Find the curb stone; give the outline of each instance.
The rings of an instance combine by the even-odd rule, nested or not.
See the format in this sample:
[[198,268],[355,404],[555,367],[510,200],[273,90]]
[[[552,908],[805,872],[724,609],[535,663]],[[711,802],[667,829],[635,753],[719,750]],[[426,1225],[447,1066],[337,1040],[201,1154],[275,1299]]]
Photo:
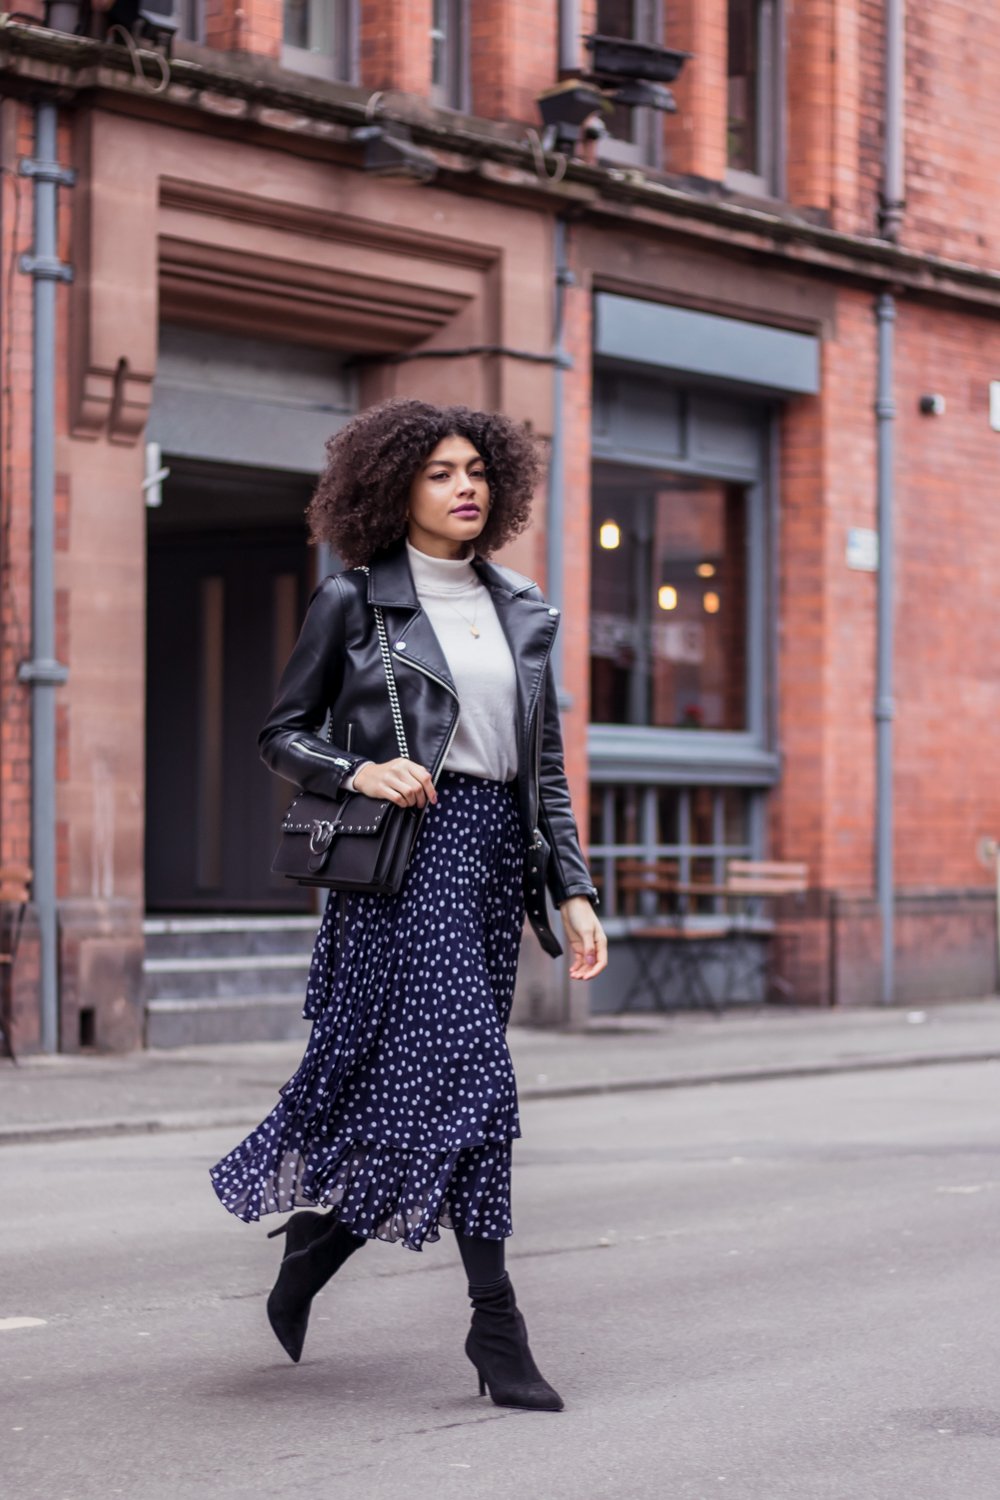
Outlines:
[[[732,1084],[990,1062],[1000,1062],[1000,1048],[933,1053],[900,1053],[869,1057],[734,1068],[720,1070],[523,1085],[517,1090],[521,1101],[542,1101],[621,1093],[683,1089]],[[72,1140],[197,1131],[228,1127],[249,1129],[258,1124],[269,1108],[266,1102],[256,1110],[205,1111],[19,1125],[0,1126],[0,1147]]]

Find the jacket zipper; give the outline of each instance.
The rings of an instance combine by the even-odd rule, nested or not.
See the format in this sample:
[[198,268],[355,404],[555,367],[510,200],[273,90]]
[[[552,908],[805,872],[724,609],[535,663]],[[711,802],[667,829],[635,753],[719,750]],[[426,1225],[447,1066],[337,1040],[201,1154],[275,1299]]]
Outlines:
[[295,739],[290,742],[292,747],[325,763],[334,765],[345,770],[349,767],[349,763],[338,757],[330,756],[316,750],[301,740]]

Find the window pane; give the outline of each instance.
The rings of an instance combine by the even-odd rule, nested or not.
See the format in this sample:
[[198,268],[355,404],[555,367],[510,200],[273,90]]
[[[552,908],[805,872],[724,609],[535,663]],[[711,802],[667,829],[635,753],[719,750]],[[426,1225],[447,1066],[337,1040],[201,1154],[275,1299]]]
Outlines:
[[741,788],[726,788],[722,790],[723,806],[723,838],[727,846],[749,845],[748,796]]
[[303,49],[309,49],[309,0],[284,0],[283,39],[285,44]]
[[597,33],[605,36],[629,39],[635,39],[637,35],[637,0],[598,0],[596,24]]
[[746,558],[746,501],[744,489],[725,482],[606,469],[595,474],[592,570],[591,655],[592,720],[599,723],[644,724],[689,730],[741,730],[746,727],[747,625]]
[[433,0],[431,40],[431,78],[432,86],[437,89],[448,89],[448,71],[447,62],[449,37],[448,32],[449,9],[448,0]]
[[350,0],[283,0],[283,41],[286,48],[294,50],[284,56],[284,64],[321,76],[348,79],[351,69]]
[[657,820],[656,839],[658,844],[666,846],[677,846],[680,841],[680,790],[675,787],[665,787],[658,790],[657,797]]
[[760,0],[728,0],[728,83],[727,138],[728,166],[751,173],[760,173],[758,105],[759,25]]

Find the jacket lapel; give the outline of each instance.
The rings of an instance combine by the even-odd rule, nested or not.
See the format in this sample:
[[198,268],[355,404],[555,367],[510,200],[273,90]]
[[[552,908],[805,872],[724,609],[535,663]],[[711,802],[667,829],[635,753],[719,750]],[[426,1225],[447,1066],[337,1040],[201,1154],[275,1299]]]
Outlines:
[[402,540],[390,549],[374,558],[370,566],[368,594],[369,603],[383,607],[393,664],[408,664],[441,680],[457,698],[457,692],[446,660],[430,621],[423,611],[416,592],[404,544]]
[[516,667],[520,726],[526,734],[537,703],[544,674],[558,625],[559,612],[544,601],[528,597],[526,590],[530,583],[519,589],[511,586],[500,571],[487,561],[478,558],[473,562],[477,572],[491,592],[491,596],[499,621],[508,641]]

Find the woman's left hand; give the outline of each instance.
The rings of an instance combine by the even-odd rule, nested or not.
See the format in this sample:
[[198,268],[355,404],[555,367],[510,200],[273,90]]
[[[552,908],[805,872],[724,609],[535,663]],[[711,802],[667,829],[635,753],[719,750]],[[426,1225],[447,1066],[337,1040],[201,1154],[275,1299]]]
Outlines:
[[607,938],[589,900],[583,896],[574,896],[566,899],[559,907],[572,956],[569,977],[574,979],[590,980],[606,968],[608,959]]

